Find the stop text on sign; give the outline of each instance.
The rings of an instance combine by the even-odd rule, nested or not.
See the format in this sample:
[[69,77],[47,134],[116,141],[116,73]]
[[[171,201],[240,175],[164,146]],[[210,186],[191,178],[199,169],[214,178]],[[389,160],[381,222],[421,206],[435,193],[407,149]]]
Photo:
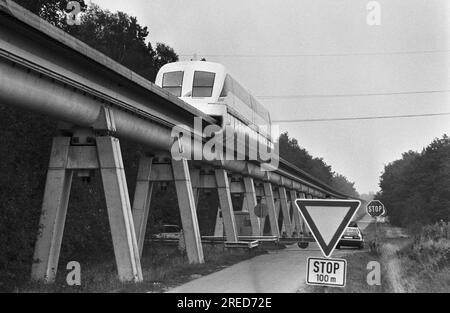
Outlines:
[[383,215],[385,212],[385,208],[383,204],[378,200],[373,200],[369,202],[366,207],[366,210],[369,215],[373,217],[377,217]]
[[383,211],[383,207],[381,206],[375,205],[371,205],[373,206],[368,206],[368,212],[371,213],[382,213]]
[[310,285],[316,285],[336,287],[345,287],[346,281],[347,262],[343,259],[317,258],[309,257],[307,264],[307,278],[306,283]]

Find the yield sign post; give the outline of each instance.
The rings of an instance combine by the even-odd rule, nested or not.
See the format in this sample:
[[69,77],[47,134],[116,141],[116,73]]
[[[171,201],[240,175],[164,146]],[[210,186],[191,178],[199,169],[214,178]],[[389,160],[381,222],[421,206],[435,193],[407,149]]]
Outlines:
[[321,250],[325,257],[330,257],[346,228],[351,221],[361,204],[360,200],[317,199],[297,199],[295,202],[312,233]]

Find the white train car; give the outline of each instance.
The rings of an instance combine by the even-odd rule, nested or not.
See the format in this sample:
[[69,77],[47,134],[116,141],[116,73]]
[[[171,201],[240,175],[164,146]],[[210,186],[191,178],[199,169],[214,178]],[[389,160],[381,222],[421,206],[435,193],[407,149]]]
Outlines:
[[216,118],[219,122],[222,128],[231,127],[237,133],[245,131],[247,136],[272,149],[273,145],[271,134],[271,121],[269,113],[253,96],[234,79],[232,78],[223,65],[217,63],[202,61],[188,61],[165,64],[159,71],[156,78],[156,84],[186,102],[203,112]]

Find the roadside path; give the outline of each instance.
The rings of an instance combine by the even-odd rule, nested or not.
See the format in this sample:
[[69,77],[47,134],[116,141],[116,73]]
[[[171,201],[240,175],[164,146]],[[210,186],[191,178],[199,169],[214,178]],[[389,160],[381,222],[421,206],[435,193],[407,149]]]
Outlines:
[[[322,253],[316,243],[311,243],[307,249],[301,249],[295,244],[286,247],[286,249],[271,251],[267,254],[255,257],[251,259],[244,261],[222,270],[194,280],[180,286],[168,290],[168,292],[177,293],[278,293],[284,292],[288,293],[301,291],[305,288],[307,260],[308,257],[321,257]],[[341,257],[349,253],[355,253],[362,250],[346,249],[341,249],[334,252],[332,257]],[[365,229],[372,221],[370,217],[363,217],[358,223],[361,229]]]

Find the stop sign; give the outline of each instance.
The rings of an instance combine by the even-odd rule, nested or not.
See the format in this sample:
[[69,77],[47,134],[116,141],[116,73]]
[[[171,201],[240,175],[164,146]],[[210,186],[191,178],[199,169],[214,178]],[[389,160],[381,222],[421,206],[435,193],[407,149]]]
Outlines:
[[370,216],[375,217],[381,216],[385,211],[384,205],[378,200],[373,200],[369,202],[366,207],[366,211]]

